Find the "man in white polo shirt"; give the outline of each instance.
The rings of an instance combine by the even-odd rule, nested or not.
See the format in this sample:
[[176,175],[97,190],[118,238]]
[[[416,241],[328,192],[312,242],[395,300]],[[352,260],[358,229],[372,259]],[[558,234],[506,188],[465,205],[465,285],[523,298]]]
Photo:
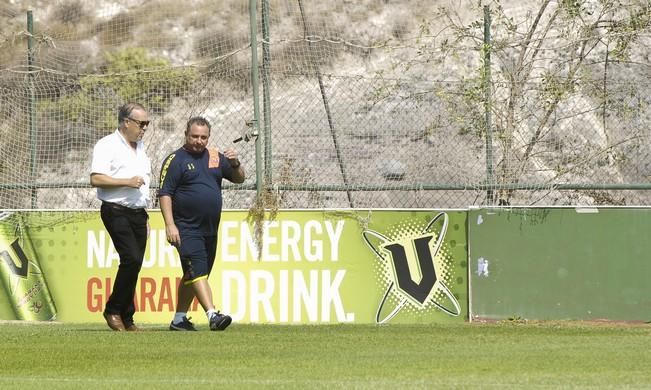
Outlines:
[[148,232],[148,215],[146,211],[149,201],[149,188],[151,177],[151,165],[143,144],[142,138],[150,122],[147,111],[141,104],[128,103],[119,108],[118,115],[119,129],[98,141],[94,148],[90,177],[90,184],[97,189],[97,196],[102,202],[100,213],[104,225],[112,240],[120,259],[119,267],[113,285],[112,292],[107,302],[103,315],[109,327],[117,331],[138,331],[133,319],[135,311],[134,300],[135,290],[144,256]]

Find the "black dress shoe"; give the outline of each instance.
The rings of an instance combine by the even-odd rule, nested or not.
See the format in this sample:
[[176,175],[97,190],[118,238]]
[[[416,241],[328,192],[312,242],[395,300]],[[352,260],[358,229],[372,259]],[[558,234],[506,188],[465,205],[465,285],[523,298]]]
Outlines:
[[133,332],[140,331],[140,327],[139,329],[134,323],[132,323],[128,325],[125,324],[125,327],[126,331],[131,332]]
[[119,314],[109,314],[105,312],[104,311],[103,315],[108,325],[112,330],[117,331],[124,331],[126,330],[124,325]]

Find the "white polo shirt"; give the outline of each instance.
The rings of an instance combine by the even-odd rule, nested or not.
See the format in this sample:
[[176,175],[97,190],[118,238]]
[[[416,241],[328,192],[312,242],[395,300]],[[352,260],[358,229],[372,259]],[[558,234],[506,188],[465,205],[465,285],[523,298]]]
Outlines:
[[97,188],[97,196],[99,200],[115,203],[132,208],[147,208],[150,199],[149,190],[151,178],[151,163],[146,154],[142,141],[137,142],[136,150],[133,149],[118,130],[100,139],[94,147],[91,169],[91,173],[103,174],[115,178],[130,178],[136,176],[144,177],[144,184],[139,188],[125,187]]

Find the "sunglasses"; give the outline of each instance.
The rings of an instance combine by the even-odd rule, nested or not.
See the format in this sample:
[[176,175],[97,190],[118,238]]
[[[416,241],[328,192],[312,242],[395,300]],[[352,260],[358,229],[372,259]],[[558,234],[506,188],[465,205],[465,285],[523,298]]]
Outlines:
[[130,117],[127,117],[128,120],[132,121],[138,125],[141,129],[144,129],[149,125],[150,121],[141,121],[134,119]]

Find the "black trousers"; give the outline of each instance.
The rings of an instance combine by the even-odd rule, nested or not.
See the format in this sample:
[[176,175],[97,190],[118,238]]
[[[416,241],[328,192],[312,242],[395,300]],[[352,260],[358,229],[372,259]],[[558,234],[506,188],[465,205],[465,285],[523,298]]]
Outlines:
[[148,214],[144,209],[132,209],[112,203],[103,202],[100,210],[101,218],[119,256],[120,262],[117,274],[114,280],[112,291],[105,308],[105,314],[119,314],[126,326],[132,325],[135,311],[134,298],[139,273],[142,266],[146,246],[148,230],[147,226]]

